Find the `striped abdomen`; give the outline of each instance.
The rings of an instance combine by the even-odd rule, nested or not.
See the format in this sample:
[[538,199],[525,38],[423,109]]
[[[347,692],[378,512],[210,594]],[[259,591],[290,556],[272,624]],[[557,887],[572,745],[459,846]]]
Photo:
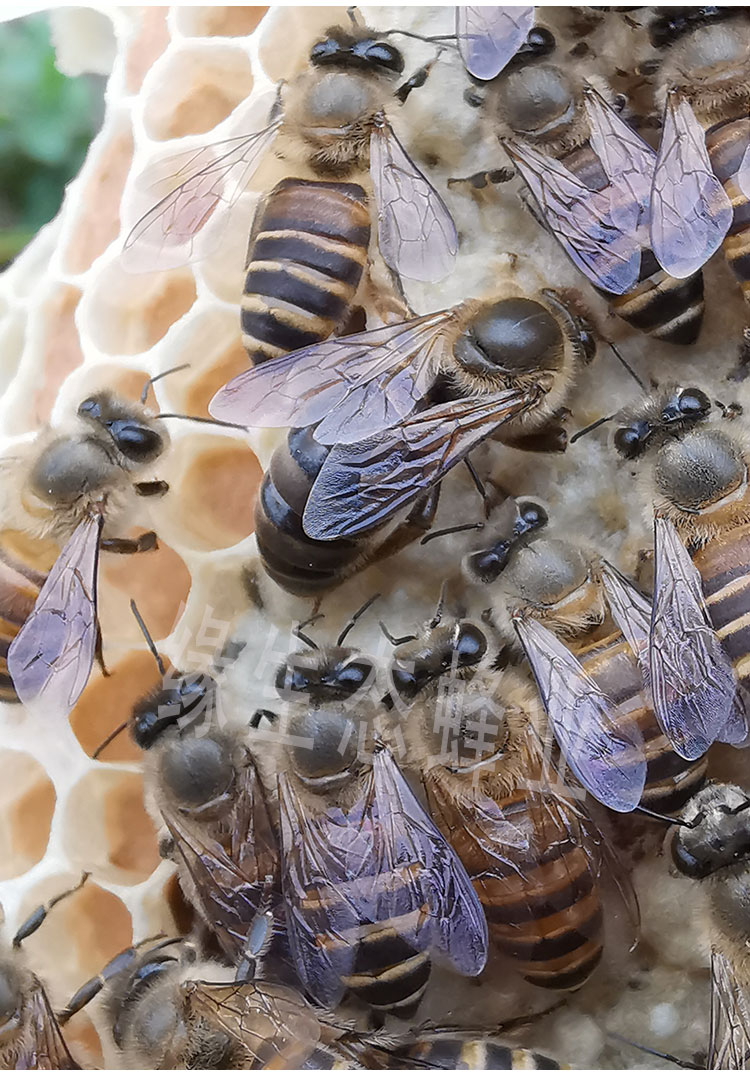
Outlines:
[[359,185],[290,179],[279,182],[258,209],[250,241],[241,309],[242,341],[254,365],[323,340],[345,325],[366,264],[370,235],[370,216],[365,192]]
[[361,546],[350,540],[319,541],[308,538],[302,526],[302,517],[309,492],[331,448],[315,442],[311,427],[290,430],[286,441],[276,449],[264,478],[255,511],[255,529],[259,553],[269,576],[288,592],[299,595],[313,595],[331,588],[344,577],[361,554]]
[[728,531],[693,555],[693,561],[700,574],[709,614],[718,636],[731,659],[737,679],[750,688],[750,526],[742,524]]
[[446,781],[439,768],[428,774],[425,780],[432,815],[467,869],[483,906],[492,939],[500,951],[512,960],[521,976],[532,984],[555,990],[566,990],[580,987],[596,967],[602,955],[603,929],[600,892],[588,856],[568,818],[567,809],[552,796],[529,799],[528,792],[519,789],[495,801],[507,830],[528,840],[527,850],[493,839],[491,827],[484,831],[482,822],[490,819],[487,807],[478,804],[476,824],[470,818],[472,798],[488,802],[471,779],[467,780],[460,809],[451,793],[451,778]]
[[10,554],[5,546],[0,545],[0,700],[16,703],[18,699],[7,666],[7,656],[10,645],[31,613],[40,590],[46,579],[46,575],[26,565],[17,558]]
[[750,118],[744,117],[717,125],[706,132],[706,143],[714,173],[722,183],[733,207],[733,221],[722,245],[727,262],[740,282],[745,300],[750,302],[750,203],[738,186],[736,178],[744,154],[750,143]]
[[551,1058],[528,1050],[509,1047],[489,1038],[478,1039],[454,1037],[436,1037],[432,1039],[416,1042],[401,1049],[397,1054],[427,1066],[444,1070],[556,1070],[560,1068],[559,1063]]
[[676,813],[700,788],[704,783],[707,764],[705,756],[694,761],[687,761],[672,750],[658,723],[655,714],[644,698],[641,674],[634,654],[619,630],[615,629],[610,633],[581,645],[571,645],[583,667],[615,704],[624,724],[638,726],[643,740],[642,748],[647,762],[646,784],[640,804],[647,808],[665,813]]
[[[644,247],[642,251],[639,281],[633,289],[620,297],[600,290],[608,300],[612,311],[635,328],[655,338],[676,344],[693,344],[698,337],[704,313],[703,278],[700,272],[682,280],[671,277],[659,265],[652,251]],[[590,188],[601,190],[609,185],[599,159],[587,143],[561,159],[565,166]]]

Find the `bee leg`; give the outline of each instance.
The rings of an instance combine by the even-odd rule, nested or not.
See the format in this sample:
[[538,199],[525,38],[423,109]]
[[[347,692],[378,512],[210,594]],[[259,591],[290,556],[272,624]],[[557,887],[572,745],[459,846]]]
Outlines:
[[139,496],[146,497],[160,496],[166,493],[169,489],[169,485],[166,481],[160,480],[153,481],[139,482],[134,484],[134,490]]
[[[530,433],[503,438],[503,444],[518,449],[535,452],[563,452],[567,449],[568,441],[567,429],[561,421],[564,416],[556,414],[542,428]],[[563,408],[560,413],[569,415],[569,410]]]
[[515,168],[507,166],[491,170],[483,170],[466,177],[452,177],[447,180],[448,187],[463,185],[469,185],[475,190],[483,189],[489,186],[508,182],[516,176]]
[[145,532],[135,539],[125,538],[111,538],[103,539],[100,543],[100,549],[114,553],[129,554],[138,553],[157,549],[157,535],[153,532]]
[[99,621],[97,616],[96,621],[96,637],[94,657],[104,677],[109,677],[110,673],[104,662],[103,653],[103,640]]
[[83,886],[91,874],[85,871],[77,884],[49,900],[46,904],[40,905],[30,914],[18,929],[11,943],[14,949],[19,948],[24,940],[33,934],[41,926],[50,910],[62,900],[73,894]]
[[437,58],[437,57],[425,64],[414,72],[410,77],[395,90],[394,95],[403,105],[410,94],[414,89],[422,87],[425,83],[434,64]]
[[750,325],[743,329],[742,340],[739,348],[737,365],[727,374],[727,380],[737,382],[745,380],[750,373]]
[[[135,944],[119,953],[96,975],[77,990],[70,999],[68,1003],[57,1015],[58,1024],[63,1025],[75,1014],[88,1004],[106,985],[109,981],[126,971],[138,957],[139,950],[145,941],[140,944]],[[162,942],[158,945],[141,956],[144,962],[149,955],[156,953],[162,948],[170,944],[175,943],[177,938],[173,938]],[[159,965],[164,966],[169,962],[178,962],[177,957],[166,955],[159,957],[161,961]]]

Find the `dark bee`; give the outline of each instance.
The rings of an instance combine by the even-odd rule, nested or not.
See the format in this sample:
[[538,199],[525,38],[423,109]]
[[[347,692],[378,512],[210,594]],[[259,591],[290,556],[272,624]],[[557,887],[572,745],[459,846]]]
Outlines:
[[420,769],[433,817],[465,865],[483,906],[493,942],[530,984],[566,991],[583,985],[603,955],[603,924],[597,860],[578,810],[546,789],[541,758],[531,725],[535,702],[530,680],[512,668],[496,669],[483,631],[469,621],[443,621],[437,616],[423,634],[396,647],[390,667],[391,694],[400,711],[407,710],[401,721],[395,720],[404,731],[410,757]]
[[[277,185],[258,209],[250,238],[242,303],[243,342],[254,365],[339,333],[347,323],[369,253],[371,202],[364,188],[350,180],[369,168],[377,210],[379,250],[392,273],[417,280],[437,281],[451,271],[457,249],[456,229],[444,202],[410,158],[394,134],[383,110],[390,102],[405,101],[410,91],[424,82],[429,69],[423,68],[398,88],[394,85],[405,68],[401,50],[367,27],[353,24],[349,29],[334,27],[310,49],[309,68],[283,88],[283,116],[277,102],[267,124],[260,131],[190,155],[188,176],[137,223],[125,242],[125,266],[138,271],[173,266],[208,253],[197,234],[211,234],[219,206],[227,210],[243,190],[278,131],[291,152],[301,155],[319,179],[287,178]],[[232,180],[231,197],[223,196],[224,185]]]
[[[594,355],[595,345],[589,326],[550,289],[528,298],[508,288],[505,297],[486,302],[470,301],[451,309],[308,348],[240,375],[217,394],[209,409],[220,418],[240,416],[256,426],[297,426],[274,454],[257,503],[256,526],[260,552],[269,573],[283,588],[299,594],[315,594],[332,586],[370,562],[394,553],[429,527],[437,507],[437,483],[482,440],[493,436],[518,447],[564,449],[565,436],[558,417],[579,367]],[[384,529],[401,510],[415,503],[408,517],[387,534]]]
[[[14,457],[6,460],[6,498],[3,509],[4,529],[0,560],[3,668],[0,672],[0,697],[67,713],[85,687],[99,644],[96,604],[98,551],[129,553],[153,549],[157,537],[149,532],[134,540],[104,536],[107,522],[123,509],[130,494],[161,495],[168,487],[163,481],[138,481],[138,476],[148,473],[170,444],[166,427],[148,409],[103,391],[81,402],[74,427],[67,434],[46,430]],[[56,558],[43,561],[51,546],[59,552]],[[24,555],[18,554],[22,542],[27,546]]]
[[288,724],[275,767],[278,775],[283,887],[290,946],[303,987],[322,1007],[335,1007],[348,990],[376,1012],[413,1015],[424,993],[433,962],[443,960],[465,975],[477,974],[485,966],[488,931],[479,901],[459,860],[412,793],[391,751],[380,738],[376,725],[383,706],[370,693],[375,675],[374,661],[342,643],[348,627],[335,647],[308,650],[289,657],[277,676],[277,688],[290,703]]
[[[486,104],[500,139],[533,195],[543,221],[575,264],[608,299],[613,312],[640,331],[674,344],[691,345],[699,335],[704,311],[703,282],[700,272],[670,276],[659,263],[649,245],[651,184],[655,165],[655,153],[623,119],[610,102],[612,95],[602,87],[603,97],[571,67],[544,62],[520,64],[494,82]],[[500,171],[493,179],[508,180],[513,173]]]
[[712,1023],[706,1065],[710,1069],[746,1070],[750,1059],[750,966],[748,962],[746,922],[750,859],[750,797],[747,791],[735,785],[712,783],[694,797],[684,810],[684,826],[674,828],[669,839],[674,867],[680,873],[690,878],[700,880],[708,898],[708,937],[711,943]]

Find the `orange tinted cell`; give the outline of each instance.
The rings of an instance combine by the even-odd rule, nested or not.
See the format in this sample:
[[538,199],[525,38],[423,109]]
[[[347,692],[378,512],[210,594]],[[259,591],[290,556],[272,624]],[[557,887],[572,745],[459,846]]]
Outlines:
[[193,276],[188,269],[137,275],[127,274],[116,261],[109,264],[97,278],[86,298],[87,328],[95,345],[105,353],[123,355],[133,355],[148,350],[161,340],[173,324],[187,312],[195,301],[196,293]]
[[8,879],[24,873],[42,859],[49,840],[51,822],[56,800],[54,787],[46,772],[36,759],[25,753],[3,749],[0,753],[0,773],[2,780],[0,787],[0,879]]
[[213,364],[188,380],[184,395],[184,406],[187,413],[192,415],[209,416],[208,404],[216,392],[229,381],[248,367],[248,355],[239,340],[217,356]]
[[[109,364],[98,364],[87,368],[82,384],[81,397],[85,394],[108,389],[131,401],[140,402],[142,392],[150,376],[145,370]],[[148,388],[145,405],[154,412],[158,412],[158,405],[152,386]]]
[[166,140],[209,131],[228,116],[251,93],[253,85],[252,69],[247,53],[240,49],[231,47],[213,48],[187,47],[170,57],[159,73],[158,83],[146,101],[144,112],[144,122],[149,135],[155,139]]
[[179,10],[179,26],[183,33],[196,36],[244,36],[253,32],[268,9],[267,7],[225,7],[221,6],[205,7],[184,7]]
[[125,62],[125,81],[129,93],[136,93],[140,88],[144,76],[169,43],[169,34],[166,22],[168,7],[141,7],[137,9],[139,18],[138,28],[128,47]]
[[[69,717],[73,731],[85,752],[90,756],[112,731],[131,718],[134,706],[140,699],[162,682],[152,654],[144,650],[129,653],[109,669],[109,677],[105,677],[95,668],[87,686]],[[97,759],[107,762],[135,761],[141,758],[142,752],[134,743],[127,730],[123,730],[102,752]],[[165,667],[169,671],[169,660],[163,656]]]
[[59,285],[45,301],[35,316],[45,329],[41,352],[41,366],[32,405],[30,427],[38,427],[48,420],[62,382],[83,360],[78,331],[75,322],[75,312],[81,297],[80,290],[68,285]]
[[[131,598],[135,601],[153,639],[158,640],[168,636],[176,624],[182,604],[186,601],[192,579],[185,564],[176,552],[159,539],[157,549],[130,555],[103,552],[100,561],[99,613],[104,643],[105,661],[108,643],[139,645],[143,639],[130,608]],[[141,535],[147,528],[125,529],[125,536]]]

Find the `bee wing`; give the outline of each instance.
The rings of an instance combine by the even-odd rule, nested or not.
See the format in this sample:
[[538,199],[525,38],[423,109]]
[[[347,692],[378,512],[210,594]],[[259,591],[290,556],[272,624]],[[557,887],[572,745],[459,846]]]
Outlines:
[[556,739],[571,770],[586,789],[601,803],[619,812],[631,812],[639,803],[645,783],[646,766],[641,733],[636,724],[617,715],[615,706],[565,645],[536,620],[517,616],[514,623],[537,684]]
[[[188,151],[158,165],[156,170],[144,175],[141,183],[152,185],[157,179],[164,182],[166,170],[171,168],[176,186],[139,219],[126,238],[121,258],[122,267],[133,274],[175,268],[210,253],[211,247],[206,243],[197,255],[195,239],[213,218],[219,207],[228,211],[241,195],[282,123],[279,116],[261,130],[248,135],[234,137],[196,151]],[[218,229],[211,237],[213,248],[219,244],[222,233]]]
[[396,274],[409,279],[430,282],[440,281],[453,270],[458,248],[457,231],[451,215],[442,198],[409,157],[385,118],[381,117],[375,122],[370,139],[370,168],[374,190],[378,224],[378,246],[385,262]]
[[100,536],[103,524],[101,513],[90,514],[77,528],[55,562],[38,596],[33,611],[8,649],[8,668],[18,697],[25,705],[48,709],[53,714],[59,711],[61,702],[67,712],[72,708],[86,685],[94,660],[97,636],[96,605],[96,584]]
[[456,6],[456,34],[459,51],[467,71],[476,78],[486,80],[495,79],[524,43],[534,24],[534,7],[498,7]]
[[655,152],[592,87],[584,87],[584,100],[590,127],[590,142],[614,190],[610,202],[611,217],[616,226],[626,233],[633,231],[649,220],[651,189],[656,158]]
[[750,199],[750,144],[746,149],[741,160],[739,168],[735,177],[735,181],[745,198]]
[[507,390],[489,397],[458,400],[432,407],[371,438],[354,445],[337,445],[332,448],[310,492],[303,516],[303,528],[310,538],[328,540],[367,532],[381,525],[436,483],[477,445],[503,424],[531,407],[539,399],[540,391]]
[[320,1036],[320,1025],[312,1009],[298,992],[288,987],[261,981],[249,983],[219,984],[204,982],[186,982],[184,988],[194,1012],[205,1021],[209,1029],[219,1029],[240,1043],[252,1058],[251,1070],[301,1068],[316,1046]]
[[266,878],[278,880],[278,855],[272,837],[264,836],[262,840],[255,833],[254,822],[243,829],[242,847],[246,856],[244,860],[228,856],[221,843],[210,836],[202,834],[200,828],[181,816],[164,809],[161,816],[175,841],[178,853],[192,882],[197,905],[205,922],[214,931],[225,954],[236,965],[245,953],[248,935],[256,915],[267,898]]
[[26,1003],[24,1035],[21,1039],[21,1047],[15,1067],[16,1070],[80,1070],[80,1066],[70,1054],[55,1016],[43,987],[35,977],[34,985]]
[[589,189],[561,163],[531,146],[515,140],[503,140],[503,145],[532,193],[549,228],[578,269],[582,271],[596,287],[617,295],[627,293],[638,281],[641,259],[641,247],[634,233],[619,227],[613,215],[611,192]]
[[316,344],[244,371],[216,393],[208,408],[213,418],[257,426],[306,426],[317,423],[315,438],[323,444],[358,442],[389,427],[408,415],[426,394],[436,375],[441,332],[455,321],[455,310],[449,309],[415,319]]
[[648,646],[652,611],[650,602],[613,566],[605,560],[601,560],[601,576],[610,611],[615,622],[627,641],[645,674],[648,670]]
[[711,1009],[708,1057],[706,1067],[710,1070],[747,1070],[750,1059],[750,998],[736,977],[731,963],[722,953],[714,951],[711,958]]
[[673,277],[686,278],[698,271],[720,246],[732,222],[733,216],[732,205],[721,183],[713,172],[705,143],[704,132],[688,101],[671,92],[667,99],[661,139],[654,172],[651,199],[651,248],[662,267]]
[[739,743],[747,737],[747,719],[738,703],[737,686],[731,663],[711,624],[702,591],[700,576],[672,523],[658,515],[655,519],[655,581],[649,644],[650,686],[656,717],[677,753],[691,761],[704,754],[715,740]]
[[487,928],[479,900],[461,863],[411,792],[387,749],[378,751],[360,799],[347,813],[333,808],[312,818],[305,812],[285,776],[280,777],[279,796],[282,835],[284,892],[291,949],[304,986],[325,1007],[335,1007],[346,989],[342,981],[353,971],[361,927],[398,918],[399,936],[418,952],[425,950],[445,955],[462,974],[477,974],[485,965],[488,942]]

